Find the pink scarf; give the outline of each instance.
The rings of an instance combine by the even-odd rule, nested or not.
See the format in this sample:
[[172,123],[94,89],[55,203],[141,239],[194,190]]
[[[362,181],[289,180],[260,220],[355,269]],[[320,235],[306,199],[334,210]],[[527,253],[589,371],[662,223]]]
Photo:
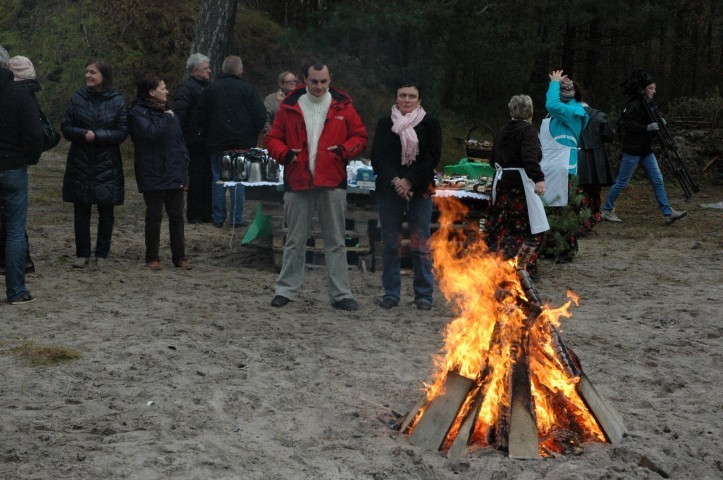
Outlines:
[[392,105],[391,117],[393,124],[392,131],[400,137],[402,148],[402,165],[407,166],[414,162],[419,152],[419,141],[414,127],[420,123],[426,114],[425,110],[421,106],[404,116],[398,109],[397,105]]

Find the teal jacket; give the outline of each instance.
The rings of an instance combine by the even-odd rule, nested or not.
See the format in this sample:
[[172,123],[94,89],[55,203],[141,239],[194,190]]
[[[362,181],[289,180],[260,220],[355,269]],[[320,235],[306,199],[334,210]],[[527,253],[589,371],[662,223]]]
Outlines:
[[561,144],[570,147],[569,173],[575,175],[577,174],[579,140],[581,132],[587,124],[589,118],[582,104],[574,99],[567,102],[560,101],[560,83],[556,81],[551,81],[546,96],[546,108],[551,117],[550,124],[550,134]]

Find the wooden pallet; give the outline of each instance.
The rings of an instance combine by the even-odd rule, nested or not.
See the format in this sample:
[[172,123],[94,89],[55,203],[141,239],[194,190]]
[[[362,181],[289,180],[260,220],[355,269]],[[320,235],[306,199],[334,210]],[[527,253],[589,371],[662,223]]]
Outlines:
[[[372,238],[377,225],[375,209],[361,207],[357,208],[350,206],[347,213],[345,237],[349,240],[346,248],[348,264],[353,267],[358,267],[365,271],[371,266]],[[272,206],[268,208],[264,207],[264,214],[271,216],[272,241],[272,249],[274,260],[274,264],[277,268],[281,267],[285,242],[288,229],[284,223],[283,212],[283,206]],[[306,263],[310,266],[318,266],[325,265],[324,256],[325,245],[321,233],[321,229],[318,217],[313,217],[306,248]]]

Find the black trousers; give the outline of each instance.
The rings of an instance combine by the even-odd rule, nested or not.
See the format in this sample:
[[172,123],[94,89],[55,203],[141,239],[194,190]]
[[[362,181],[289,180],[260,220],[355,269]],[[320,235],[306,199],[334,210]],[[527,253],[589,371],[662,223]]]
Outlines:
[[187,218],[189,222],[204,222],[208,223],[212,221],[211,211],[212,207],[212,183],[211,168],[208,154],[203,151],[199,152],[191,152],[189,167],[189,181],[187,197]]
[[185,257],[184,221],[183,217],[184,203],[184,192],[183,189],[161,190],[142,192],[146,205],[145,228],[146,261],[159,261],[160,235],[164,206],[168,217],[171,250],[173,263],[177,266]]
[[[76,256],[87,258],[91,257],[91,241],[90,226],[91,214],[93,205],[77,203],[74,206],[74,225],[76,249]],[[114,205],[97,205],[98,219],[98,226],[96,240],[95,257],[108,258],[111,245],[111,240],[114,223]]]

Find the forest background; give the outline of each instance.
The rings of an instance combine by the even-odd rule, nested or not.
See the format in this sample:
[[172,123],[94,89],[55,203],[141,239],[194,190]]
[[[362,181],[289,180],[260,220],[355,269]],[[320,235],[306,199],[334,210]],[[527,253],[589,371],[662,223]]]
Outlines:
[[[616,117],[626,101],[619,85],[639,66],[653,73],[658,89],[656,100],[670,119],[716,128],[717,136],[701,136],[705,158],[694,158],[699,174],[704,164],[721,155],[720,119],[723,106],[720,89],[723,77],[723,4],[714,0],[607,1],[583,0],[574,3],[543,0],[474,1],[466,0],[238,0],[178,0],[171,2],[152,0],[0,0],[0,43],[13,55],[26,55],[34,62],[42,85],[41,104],[52,121],[59,122],[71,93],[82,86],[85,62],[102,57],[114,65],[114,85],[130,100],[135,94],[135,81],[147,72],[159,73],[172,88],[182,80],[201,8],[230,9],[236,21],[229,33],[227,53],[243,57],[246,77],[263,96],[275,90],[276,75],[283,70],[298,71],[301,58],[317,55],[330,63],[334,84],[350,93],[371,135],[377,118],[387,113],[393,101],[393,86],[400,78],[415,78],[422,82],[425,108],[443,120],[445,141],[443,163],[454,163],[465,154],[463,140],[474,125],[487,124],[497,129],[508,120],[506,103],[513,94],[526,93],[534,97],[536,125],[545,116],[544,99],[550,70],[561,68],[586,88],[588,103]],[[472,135],[478,138],[486,136],[482,128]]]

